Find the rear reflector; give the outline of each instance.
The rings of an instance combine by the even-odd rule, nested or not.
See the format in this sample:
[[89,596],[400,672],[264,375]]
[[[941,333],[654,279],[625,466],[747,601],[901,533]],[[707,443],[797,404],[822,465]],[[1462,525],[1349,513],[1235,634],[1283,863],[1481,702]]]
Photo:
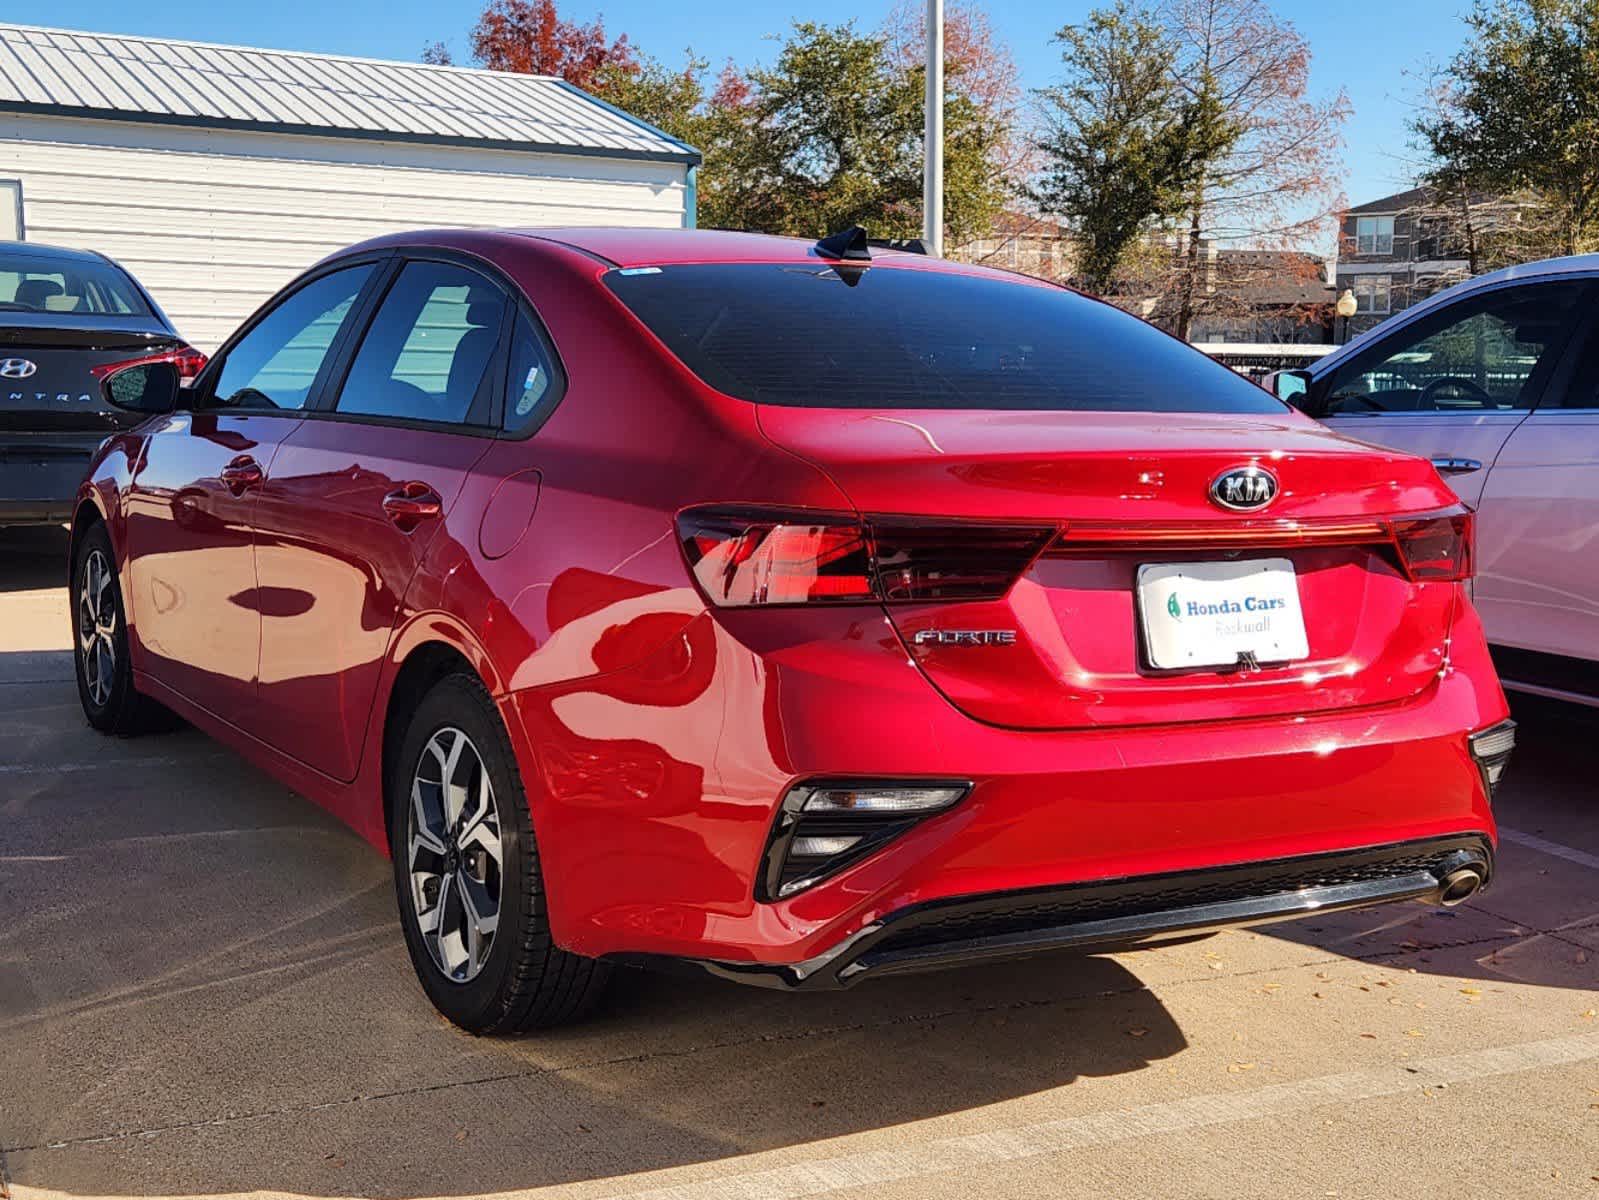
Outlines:
[[784,794],[767,846],[756,888],[757,898],[766,902],[788,898],[834,875],[928,819],[955,806],[972,790],[969,781],[892,781],[836,780],[796,784]]
[[1058,533],[1054,526],[1014,527],[965,522],[936,523],[895,519],[862,521],[850,515],[728,508],[691,509],[678,516],[679,537],[696,580],[709,599],[719,607],[871,602],[918,602],[1001,598]]
[[966,786],[960,785],[939,787],[814,787],[800,806],[805,813],[830,814],[850,813],[861,814],[925,813],[941,810],[957,802],[965,794]]
[[1468,742],[1473,757],[1478,764],[1490,796],[1494,794],[1502,778],[1514,748],[1516,736],[1516,723],[1512,720],[1507,720],[1469,736]]

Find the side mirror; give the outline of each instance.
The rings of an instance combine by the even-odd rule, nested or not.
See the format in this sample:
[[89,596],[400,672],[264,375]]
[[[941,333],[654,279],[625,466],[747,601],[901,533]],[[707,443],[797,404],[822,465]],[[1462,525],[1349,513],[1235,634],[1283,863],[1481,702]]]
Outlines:
[[1310,388],[1311,378],[1309,372],[1301,369],[1284,369],[1272,373],[1265,382],[1267,387],[1277,398],[1302,410],[1306,410]]
[[150,415],[173,412],[179,405],[179,373],[175,365],[169,362],[155,362],[132,366],[107,376],[102,383],[102,395],[107,402],[118,408]]

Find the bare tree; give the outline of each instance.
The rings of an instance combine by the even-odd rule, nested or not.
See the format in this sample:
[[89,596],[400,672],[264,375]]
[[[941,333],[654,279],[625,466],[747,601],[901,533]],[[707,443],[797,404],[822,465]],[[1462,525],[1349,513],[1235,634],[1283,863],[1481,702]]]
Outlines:
[[[1026,182],[1037,168],[1037,154],[1025,130],[1019,69],[1009,47],[996,33],[986,7],[977,0],[951,0],[945,11],[946,85],[951,94],[972,105],[987,126],[1000,132],[989,158],[990,168],[1004,186],[1009,202],[1022,196]],[[924,0],[896,0],[879,30],[885,41],[885,54],[897,70],[909,74],[924,67],[926,51],[926,6]],[[986,261],[1005,256],[1011,246],[1029,239],[1031,220],[1015,221],[1006,216],[996,222],[993,230],[979,232],[950,249],[950,255],[970,261]],[[985,247],[980,254],[970,252],[978,245]]]
[[1185,248],[1178,276],[1173,331],[1186,340],[1196,315],[1208,304],[1204,283],[1207,243],[1243,243],[1258,249],[1299,249],[1330,240],[1337,214],[1346,206],[1340,187],[1342,130],[1351,108],[1342,90],[1327,100],[1309,96],[1310,49],[1304,38],[1262,0],[1163,0],[1159,15],[1178,43],[1177,79],[1193,100],[1216,103],[1241,129],[1235,142],[1206,162],[1187,198]]

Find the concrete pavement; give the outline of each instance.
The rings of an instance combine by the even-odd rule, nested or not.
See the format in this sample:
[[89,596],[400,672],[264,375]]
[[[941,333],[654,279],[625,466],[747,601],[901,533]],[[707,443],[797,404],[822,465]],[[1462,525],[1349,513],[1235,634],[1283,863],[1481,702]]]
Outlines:
[[1057,958],[873,984],[840,995],[784,996],[703,980],[627,974],[601,1017],[577,1029],[516,1040],[471,1039],[435,1017],[415,983],[397,929],[387,864],[330,818],[192,730],[130,741],[102,739],[83,725],[72,681],[59,536],[0,534],[0,1165],[14,1197],[199,1195],[653,1197],[694,1200],[795,1197],[1353,1197],[1479,1195],[1599,1197],[1599,716],[1522,705],[1523,741],[1500,805],[1507,836],[1496,886],[1462,910],[1395,907],[1240,932],[1165,950],[1090,959]]

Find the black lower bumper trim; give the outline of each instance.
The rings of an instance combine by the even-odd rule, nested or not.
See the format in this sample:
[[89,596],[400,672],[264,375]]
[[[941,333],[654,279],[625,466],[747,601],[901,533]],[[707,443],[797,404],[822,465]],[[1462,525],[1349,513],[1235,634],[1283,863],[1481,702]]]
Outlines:
[[1031,956],[1050,951],[1127,949],[1237,925],[1253,925],[1403,900],[1438,901],[1444,879],[1466,867],[1481,873],[1484,884],[1492,874],[1493,850],[1485,835],[1469,835],[1199,870],[943,900],[901,909],[865,926],[819,956],[791,964],[749,963],[628,954],[608,956],[614,961],[659,968],[690,967],[744,983],[787,990],[845,988],[868,978]]
[[73,514],[73,501],[69,498],[56,500],[16,500],[0,499],[0,527],[61,524],[70,520]]

